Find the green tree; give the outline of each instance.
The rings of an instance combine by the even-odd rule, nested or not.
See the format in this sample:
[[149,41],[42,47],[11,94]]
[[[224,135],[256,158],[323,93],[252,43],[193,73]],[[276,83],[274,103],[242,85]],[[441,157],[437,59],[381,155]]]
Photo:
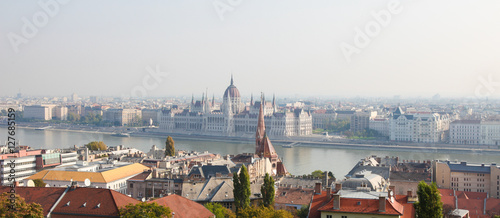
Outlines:
[[240,210],[237,215],[238,218],[252,218],[259,217],[278,218],[292,218],[293,216],[290,212],[283,210],[275,210],[274,208],[261,206],[262,207],[248,207]]
[[46,185],[46,183],[41,179],[34,179],[33,181],[35,185],[35,187],[45,187]]
[[172,212],[170,208],[160,205],[155,202],[152,203],[142,202],[141,203],[133,204],[126,205],[125,207],[120,209],[120,217],[129,218],[136,218],[134,217],[143,218],[162,218],[166,217],[170,218],[172,216]]
[[175,156],[175,145],[174,145],[175,143],[172,137],[170,136],[168,136],[166,140],[165,151],[165,156]]
[[301,209],[297,210],[297,214],[296,215],[300,218],[307,218],[309,211],[309,205],[302,205]]
[[321,179],[324,178],[324,172],[320,170],[316,170],[311,173],[312,177],[317,177]]
[[272,207],[274,206],[275,194],[275,186],[274,188],[275,183],[274,179],[267,173],[266,172],[264,180],[264,184],[261,187],[261,192],[263,200],[263,205],[266,207]]
[[250,206],[250,197],[251,193],[250,186],[249,175],[247,169],[245,165],[242,165],[239,175],[236,172],[233,178],[233,183],[234,191],[233,189],[235,207],[237,212],[241,209],[242,209],[246,208]]
[[107,146],[104,142],[100,141],[93,141],[85,145],[89,150],[100,150],[104,151],[107,150]]
[[418,202],[415,202],[414,204],[416,216],[420,218],[439,218],[443,216],[443,204],[441,200],[440,194],[435,183],[432,183],[432,185],[429,185],[422,180],[418,185],[417,196],[418,194]]
[[[27,218],[34,218],[43,217],[43,209],[40,204],[34,203],[26,203],[24,198],[18,195],[19,194],[14,194],[14,204],[11,203],[11,193],[5,192],[0,195],[0,217],[13,218],[20,218],[18,217]],[[14,211],[12,207],[16,207]]]
[[68,121],[75,122],[79,121],[80,119],[80,115],[76,114],[72,112],[71,112],[69,113],[68,114],[68,118],[67,116]]
[[213,213],[216,217],[217,218],[235,218],[236,216],[232,211],[226,208],[220,204],[218,203],[208,203],[204,205],[204,206]]

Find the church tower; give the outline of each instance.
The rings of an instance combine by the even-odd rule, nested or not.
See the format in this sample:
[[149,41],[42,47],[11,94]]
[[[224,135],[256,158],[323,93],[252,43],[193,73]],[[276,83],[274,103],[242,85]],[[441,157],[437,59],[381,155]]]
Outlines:
[[264,116],[263,105],[264,100],[262,95],[258,118],[258,123],[256,133],[256,150],[255,154],[262,158],[268,158],[272,165],[272,172],[273,176],[275,175],[280,176],[288,174],[288,173],[283,163],[279,158],[271,142],[266,133],[265,128]]

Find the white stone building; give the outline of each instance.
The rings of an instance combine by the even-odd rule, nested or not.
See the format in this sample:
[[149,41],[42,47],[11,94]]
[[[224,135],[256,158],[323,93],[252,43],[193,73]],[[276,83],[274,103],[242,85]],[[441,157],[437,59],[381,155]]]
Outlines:
[[216,108],[214,98],[211,102],[205,93],[201,101],[194,101],[193,97],[190,108],[182,110],[165,110],[159,113],[159,131],[168,132],[194,132],[198,134],[229,136],[252,136],[257,126],[257,120],[259,112],[260,104],[263,104],[263,110],[265,118],[266,126],[270,135],[279,136],[303,136],[312,134],[312,118],[311,114],[303,109],[297,108],[290,110],[279,111],[274,96],[272,102],[268,102],[262,95],[261,101],[254,102],[252,97],[249,107],[245,107],[241,101],[241,97],[239,91],[233,83],[233,79],[231,77],[231,84],[225,91],[223,97],[223,102],[220,108]]
[[33,105],[29,106],[25,106],[24,109],[24,115],[23,113],[24,118],[28,119],[45,120],[51,120],[52,118],[52,110],[51,108],[47,106],[37,105]]
[[480,144],[487,145],[500,145],[500,121],[481,121],[481,129]]
[[402,111],[399,106],[396,111],[391,114],[390,121],[390,141],[406,141],[411,142],[434,143],[446,141],[446,133],[449,129],[450,118],[448,114],[443,114],[431,112],[415,112],[407,114]]
[[370,119],[369,122],[369,129],[375,130],[376,131],[382,135],[385,136],[389,136],[390,125],[390,121],[389,118],[381,116],[377,116],[375,117]]
[[449,142],[452,144],[472,144],[477,145],[481,143],[481,124],[480,120],[457,120],[450,123],[450,129],[449,138],[450,138]]
[[109,109],[104,112],[103,116],[103,120],[106,121],[110,122],[116,125],[126,126],[131,124],[134,123],[140,123],[141,121],[141,110],[133,109]]

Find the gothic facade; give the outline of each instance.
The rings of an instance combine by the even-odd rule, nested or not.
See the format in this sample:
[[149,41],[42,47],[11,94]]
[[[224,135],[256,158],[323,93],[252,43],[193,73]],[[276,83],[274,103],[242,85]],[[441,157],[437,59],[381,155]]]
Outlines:
[[274,96],[272,102],[267,102],[263,96],[261,96],[261,101],[254,102],[252,97],[249,106],[241,102],[241,96],[239,91],[234,84],[232,76],[231,82],[225,91],[223,97],[223,102],[219,109],[215,107],[215,100],[210,101],[207,95],[203,96],[201,101],[194,101],[193,97],[189,108],[182,110],[165,110],[159,113],[159,127],[160,131],[169,132],[194,132],[200,134],[227,136],[248,136],[256,130],[257,126],[259,113],[262,107],[262,114],[265,119],[265,123],[268,128],[268,134],[275,136],[280,136],[284,137],[293,136],[304,136],[312,134],[312,118],[311,114],[303,109],[299,108],[279,110],[278,109]]

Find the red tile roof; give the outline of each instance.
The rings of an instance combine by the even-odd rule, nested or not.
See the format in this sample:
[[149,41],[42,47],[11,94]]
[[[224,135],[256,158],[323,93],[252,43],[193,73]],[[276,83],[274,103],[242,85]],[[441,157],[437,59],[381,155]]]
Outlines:
[[405,195],[396,195],[394,199],[402,205],[403,205],[403,216],[400,217],[403,218],[415,218],[415,210],[413,204],[414,203],[408,203],[408,197]]
[[500,199],[490,198],[488,198],[486,204],[486,212],[491,216],[496,215],[500,215]]
[[[441,196],[441,200],[444,205],[450,205],[454,210],[457,202],[458,206],[458,209],[462,209],[469,210],[469,214],[471,218],[475,218],[490,217],[493,215],[500,215],[500,199],[488,198],[487,200],[487,193],[479,192],[471,192],[455,191],[455,195],[452,189],[439,189]],[[483,214],[485,206],[485,198],[486,200],[486,215]],[[455,203],[455,196],[458,198]]]
[[[59,187],[52,187],[48,188],[42,187],[23,187],[17,186],[15,192],[24,198],[27,203],[31,203],[35,202],[41,205],[43,209],[44,216],[48,216],[47,215],[50,209],[65,190],[67,188]],[[0,192],[6,192],[10,191],[10,186],[0,186]]]
[[130,203],[135,204],[140,202],[137,200],[115,191],[107,189],[95,188],[79,187],[75,189],[70,189],[55,208],[53,212],[53,217],[62,216],[67,216],[70,214],[84,216],[119,216],[119,209]]
[[202,205],[181,196],[174,194],[171,195],[156,199],[150,202],[155,202],[161,205],[169,207],[175,214],[175,218],[183,218],[198,217],[203,218],[214,217],[216,216]]
[[127,180],[142,181],[143,181],[147,179],[152,173],[151,171],[144,171],[144,172],[137,175]]
[[484,199],[470,199],[458,198],[458,208],[460,209],[464,209],[469,211],[469,215],[472,217],[476,217],[483,214],[484,206]]
[[275,196],[275,203],[278,204],[287,204],[304,205],[308,205],[311,203],[312,197],[315,191],[311,189],[291,188],[280,187],[280,189],[279,187]]
[[321,194],[317,195],[313,195],[313,200],[311,204],[309,213],[308,217],[311,218],[317,218],[321,217],[321,213],[319,210],[320,206],[321,207],[328,202],[325,202],[327,198],[326,197],[326,192],[322,190]]
[[408,203],[406,195],[396,195],[393,202],[387,199],[386,200],[386,212],[378,212],[379,204],[379,199],[367,199],[345,198],[341,198],[340,210],[333,210],[333,198],[328,202],[326,202],[327,199],[325,190],[318,195],[313,195],[313,200],[310,207],[309,216],[310,218],[321,217],[321,211],[343,212],[348,213],[380,214],[391,215],[398,215],[402,218],[415,218],[415,211],[412,203]]
[[336,212],[354,213],[369,214],[392,215],[403,215],[403,206],[396,202],[392,203],[386,198],[386,205],[385,212],[379,212],[379,199],[367,199],[345,198],[341,197],[340,202],[340,209],[336,210],[333,209],[333,205],[334,201],[333,199],[325,205],[319,208],[319,211]]

